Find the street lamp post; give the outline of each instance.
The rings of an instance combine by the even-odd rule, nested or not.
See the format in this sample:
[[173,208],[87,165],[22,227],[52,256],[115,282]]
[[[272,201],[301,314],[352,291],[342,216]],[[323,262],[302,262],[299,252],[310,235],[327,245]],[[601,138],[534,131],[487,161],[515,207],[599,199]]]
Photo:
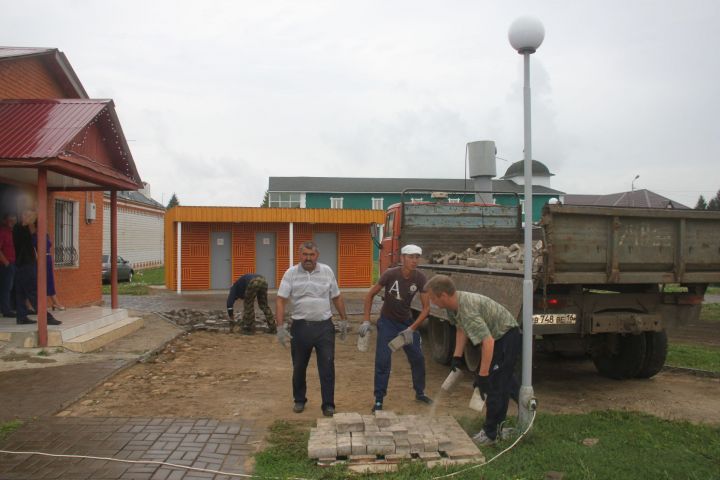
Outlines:
[[519,400],[519,424],[522,429],[526,428],[531,420],[531,411],[535,410],[536,404],[532,384],[533,322],[532,316],[533,300],[533,289],[532,269],[533,265],[532,248],[532,221],[533,217],[532,192],[532,162],[531,129],[530,76],[530,55],[536,51],[542,43],[544,36],[544,27],[537,18],[524,16],[517,19],[510,26],[508,36],[511,46],[523,56],[524,64],[524,86],[523,91],[524,105],[524,258],[523,303],[523,320],[522,379]]
[[634,183],[638,178],[639,180],[640,175],[638,173],[633,179],[631,183],[631,192],[634,192]]

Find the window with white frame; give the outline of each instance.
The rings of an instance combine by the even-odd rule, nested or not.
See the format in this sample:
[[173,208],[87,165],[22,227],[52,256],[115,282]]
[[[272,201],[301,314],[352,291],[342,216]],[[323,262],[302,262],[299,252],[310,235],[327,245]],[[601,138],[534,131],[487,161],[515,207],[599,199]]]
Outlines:
[[301,193],[293,192],[269,192],[269,199],[268,203],[269,207],[280,208],[301,208]]
[[383,198],[372,198],[372,209],[375,210],[382,210],[384,209],[383,204]]
[[342,209],[343,207],[343,197],[331,197],[330,200],[330,204],[331,202],[330,208],[335,209]]
[[79,248],[78,229],[79,209],[78,202],[57,199],[55,202],[55,224],[54,247],[54,264],[60,266],[77,266],[79,263],[79,256],[78,252]]
[[460,203],[460,198],[449,198],[448,201],[448,203]]

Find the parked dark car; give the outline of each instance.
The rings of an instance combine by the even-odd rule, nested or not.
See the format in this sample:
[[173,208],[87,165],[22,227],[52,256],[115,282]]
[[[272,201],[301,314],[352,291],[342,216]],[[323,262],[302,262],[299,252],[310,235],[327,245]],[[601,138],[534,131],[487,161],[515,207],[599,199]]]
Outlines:
[[[118,255],[117,260],[117,273],[118,281],[126,281],[131,282],[134,272],[129,262]],[[102,255],[102,282],[109,282],[111,273],[109,255]]]

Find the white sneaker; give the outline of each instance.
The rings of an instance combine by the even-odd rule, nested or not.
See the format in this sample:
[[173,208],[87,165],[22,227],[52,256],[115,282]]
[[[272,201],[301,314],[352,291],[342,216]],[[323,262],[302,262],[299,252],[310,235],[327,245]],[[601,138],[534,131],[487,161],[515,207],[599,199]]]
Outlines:
[[472,437],[473,442],[477,445],[490,445],[495,443],[497,441],[494,439],[492,439],[487,436],[484,430],[480,430],[477,434]]

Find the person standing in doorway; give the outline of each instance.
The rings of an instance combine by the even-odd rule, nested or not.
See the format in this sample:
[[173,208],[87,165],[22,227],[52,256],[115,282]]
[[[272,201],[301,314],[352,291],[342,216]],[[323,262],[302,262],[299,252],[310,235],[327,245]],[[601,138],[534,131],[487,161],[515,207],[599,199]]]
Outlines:
[[255,333],[255,316],[254,303],[256,299],[259,307],[262,311],[266,321],[268,333],[275,334],[277,330],[273,314],[268,305],[268,300],[267,296],[268,286],[267,280],[263,276],[252,273],[241,275],[231,288],[227,300],[227,310],[230,321],[230,330],[231,334],[236,324],[234,316],[234,304],[237,299],[244,299],[244,305],[241,332],[250,335]]
[[[46,237],[46,269],[47,273],[46,280],[48,304],[53,310],[65,311],[65,307],[61,304],[60,304],[58,299],[55,285],[54,268],[54,261],[51,253],[52,243],[48,234]],[[36,232],[32,234],[33,246],[37,255],[37,234]]]
[[13,290],[15,275],[15,250],[13,240],[13,229],[18,220],[15,215],[8,213],[3,216],[0,226],[0,311],[4,317],[15,318],[16,314],[12,307],[11,294]]
[[[290,341],[293,370],[292,380],[294,403],[293,411],[299,413],[303,411],[307,402],[306,391],[306,370],[313,348],[316,352],[318,373],[320,378],[322,402],[321,407],[324,416],[333,416],[335,409],[334,397],[335,377],[334,357],[335,353],[335,327],[332,321],[331,300],[340,315],[339,323],[341,339],[345,338],[348,326],[345,305],[334,274],[330,267],[317,261],[320,253],[315,242],[308,241],[301,245],[299,251],[300,263],[289,268],[284,274],[277,294],[276,311],[278,329],[277,334],[278,340],[284,347]],[[290,329],[284,322],[284,314],[288,301],[292,305]]]
[[[402,265],[386,270],[375,285],[367,293],[364,304],[364,320],[359,329],[360,336],[366,336],[371,328],[370,317],[373,298],[384,288],[385,294],[380,316],[377,322],[377,340],[376,345],[374,387],[375,402],[371,411],[382,410],[390,377],[392,352],[387,344],[400,334],[404,337],[405,343],[403,349],[411,368],[412,380],[416,400],[431,405],[432,401],[425,393],[425,366],[420,334],[417,330],[429,313],[430,307],[428,296],[425,290],[426,277],[417,268],[423,250],[417,245],[406,245],[401,249]],[[414,296],[419,293],[423,309],[414,321],[410,306]]]
[[[15,279],[16,301],[16,318],[17,324],[32,324],[37,322],[28,318],[28,308],[26,302],[37,312],[37,263],[36,252],[32,242],[32,234],[36,233],[35,224],[38,216],[33,209],[27,209],[22,212],[20,220],[13,228],[13,241],[15,249],[17,269]],[[62,323],[53,317],[51,313],[47,311],[47,325],[58,325]]]
[[486,415],[483,428],[472,438],[475,443],[480,445],[494,443],[502,431],[501,425],[506,419],[510,397],[517,402],[519,395],[519,383],[515,377],[514,370],[520,353],[521,343],[521,336],[516,318],[504,306],[488,297],[475,293],[457,291],[454,283],[450,277],[443,275],[434,275],[427,284],[431,302],[437,306],[446,309],[449,323],[456,326],[456,337],[452,368],[459,368],[468,338],[474,345],[482,345],[481,361],[475,376],[474,387],[479,389],[486,402]]

